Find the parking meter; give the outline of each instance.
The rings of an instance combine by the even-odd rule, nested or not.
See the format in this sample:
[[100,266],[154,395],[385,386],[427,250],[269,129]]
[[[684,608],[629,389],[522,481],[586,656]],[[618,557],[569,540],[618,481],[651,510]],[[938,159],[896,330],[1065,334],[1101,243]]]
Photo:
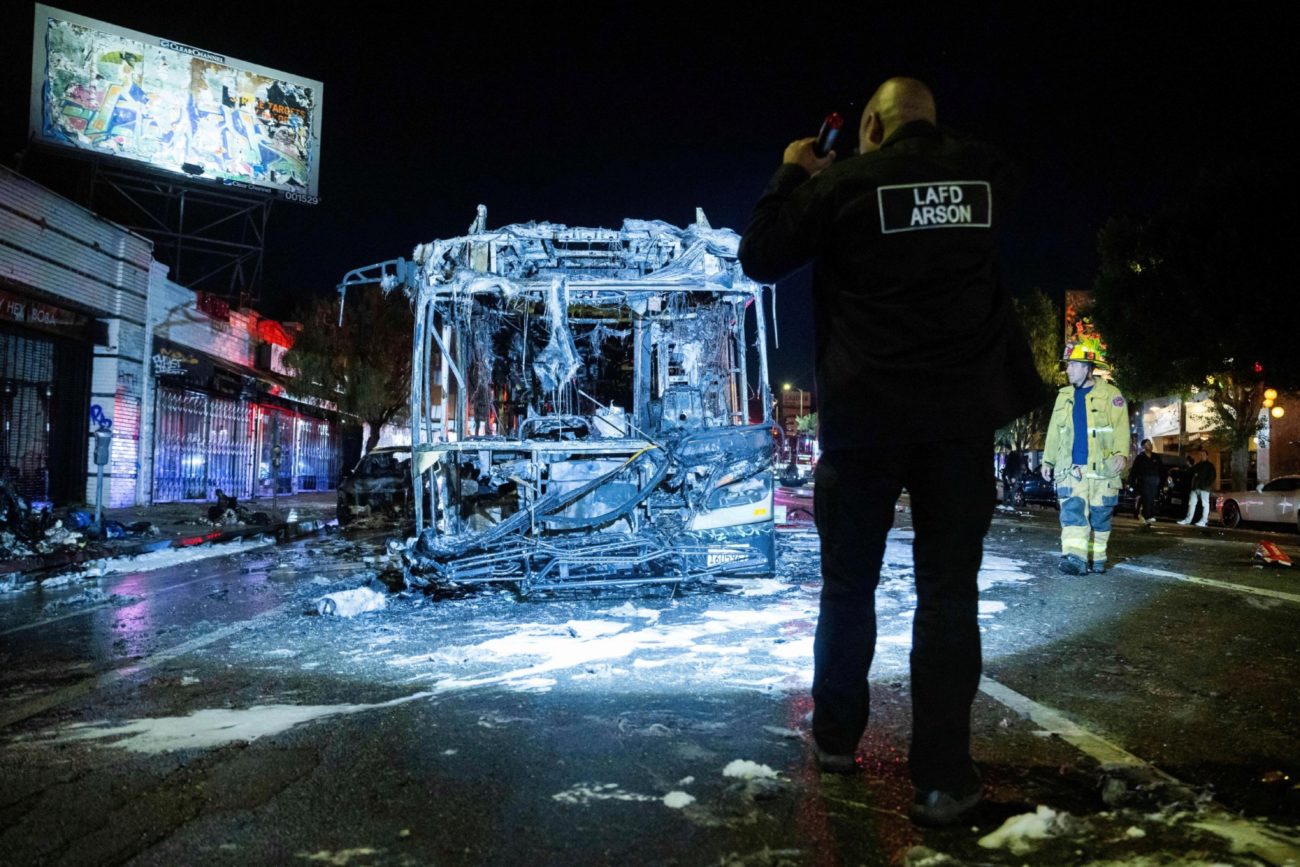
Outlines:
[[93,431],[95,440],[94,459],[97,469],[95,520],[94,524],[102,538],[102,502],[104,466],[109,463],[111,454],[112,434],[108,429],[101,428]]
[[101,430],[94,431],[95,441],[94,463],[101,468],[110,462],[112,435],[111,431]]
[[271,449],[272,479],[273,510],[278,510],[278,487],[279,469],[282,463],[282,445],[276,442]]

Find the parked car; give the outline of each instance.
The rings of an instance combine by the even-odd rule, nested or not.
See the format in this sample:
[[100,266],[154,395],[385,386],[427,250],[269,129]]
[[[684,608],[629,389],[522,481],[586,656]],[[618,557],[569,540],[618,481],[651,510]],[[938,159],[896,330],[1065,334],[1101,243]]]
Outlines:
[[405,519],[413,514],[411,459],[411,448],[407,447],[378,447],[361,458],[354,469],[346,473],[338,486],[338,520],[341,527],[358,518],[370,516],[385,516],[391,519]]
[[777,470],[777,479],[780,485],[788,487],[798,487],[810,483],[813,478],[816,464],[812,455],[801,453]]
[[1220,494],[1217,498],[1217,504],[1223,525],[1230,528],[1245,522],[1284,524],[1300,529],[1300,520],[1297,516],[1300,511],[1300,475],[1284,475],[1259,485],[1252,491],[1231,491]]
[[[1159,516],[1182,519],[1185,515],[1190,492],[1191,474],[1185,458],[1176,454],[1154,453],[1161,464],[1161,479],[1157,491],[1155,514]],[[1139,511],[1138,493],[1134,487],[1126,483],[1121,490],[1116,511],[1121,514],[1137,516]],[[1214,498],[1211,498],[1211,510],[1214,511]]]
[[1004,480],[1004,500],[1007,504],[1019,508],[1029,505],[1048,505],[1059,508],[1054,482],[1045,480],[1040,473],[1025,471],[1018,476]]
[[[1161,515],[1180,519],[1186,516],[1191,493],[1192,469],[1187,466],[1175,466],[1169,470],[1168,477],[1161,489],[1160,496],[1157,506]],[[1212,495],[1208,500],[1211,513],[1217,511],[1217,499]]]

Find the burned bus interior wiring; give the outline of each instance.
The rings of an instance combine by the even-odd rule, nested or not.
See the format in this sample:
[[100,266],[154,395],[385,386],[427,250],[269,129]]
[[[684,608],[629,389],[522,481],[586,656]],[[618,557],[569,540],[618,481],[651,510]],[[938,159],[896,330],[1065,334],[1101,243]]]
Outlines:
[[774,562],[772,401],[768,383],[764,287],[745,277],[737,260],[738,235],[711,227],[700,210],[685,230],[659,221],[626,220],[620,229],[574,228],[548,223],[515,224],[488,231],[482,206],[467,235],[418,246],[411,262],[397,259],[350,271],[339,286],[343,316],[348,286],[377,282],[395,303],[410,303],[415,313],[410,408],[416,535],[401,549],[407,586],[436,588],[502,582],[527,590],[701,581],[771,574]]

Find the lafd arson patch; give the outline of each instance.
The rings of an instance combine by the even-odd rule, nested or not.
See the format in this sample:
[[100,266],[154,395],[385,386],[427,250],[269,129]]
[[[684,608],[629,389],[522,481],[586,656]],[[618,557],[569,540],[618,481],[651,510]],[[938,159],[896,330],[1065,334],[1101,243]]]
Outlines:
[[987,228],[991,227],[992,197],[989,183],[984,181],[939,181],[927,183],[883,186],[877,189],[882,233],[886,234],[927,229],[958,228]]

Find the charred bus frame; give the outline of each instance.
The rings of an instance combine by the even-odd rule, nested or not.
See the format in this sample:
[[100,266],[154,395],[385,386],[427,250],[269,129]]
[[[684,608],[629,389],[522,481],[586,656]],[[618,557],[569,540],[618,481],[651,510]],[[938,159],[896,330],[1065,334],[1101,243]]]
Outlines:
[[[410,406],[417,536],[403,551],[408,583],[419,587],[508,582],[527,590],[693,581],[771,573],[774,559],[772,398],[768,384],[764,287],[745,277],[736,258],[737,234],[710,226],[702,213],[684,230],[659,221],[627,220],[617,231],[529,222],[487,231],[482,207],[467,235],[419,246],[411,262],[395,260],[348,272],[339,288],[378,282],[390,293],[400,289],[414,309]],[[757,401],[759,421],[750,422],[751,398]]]

